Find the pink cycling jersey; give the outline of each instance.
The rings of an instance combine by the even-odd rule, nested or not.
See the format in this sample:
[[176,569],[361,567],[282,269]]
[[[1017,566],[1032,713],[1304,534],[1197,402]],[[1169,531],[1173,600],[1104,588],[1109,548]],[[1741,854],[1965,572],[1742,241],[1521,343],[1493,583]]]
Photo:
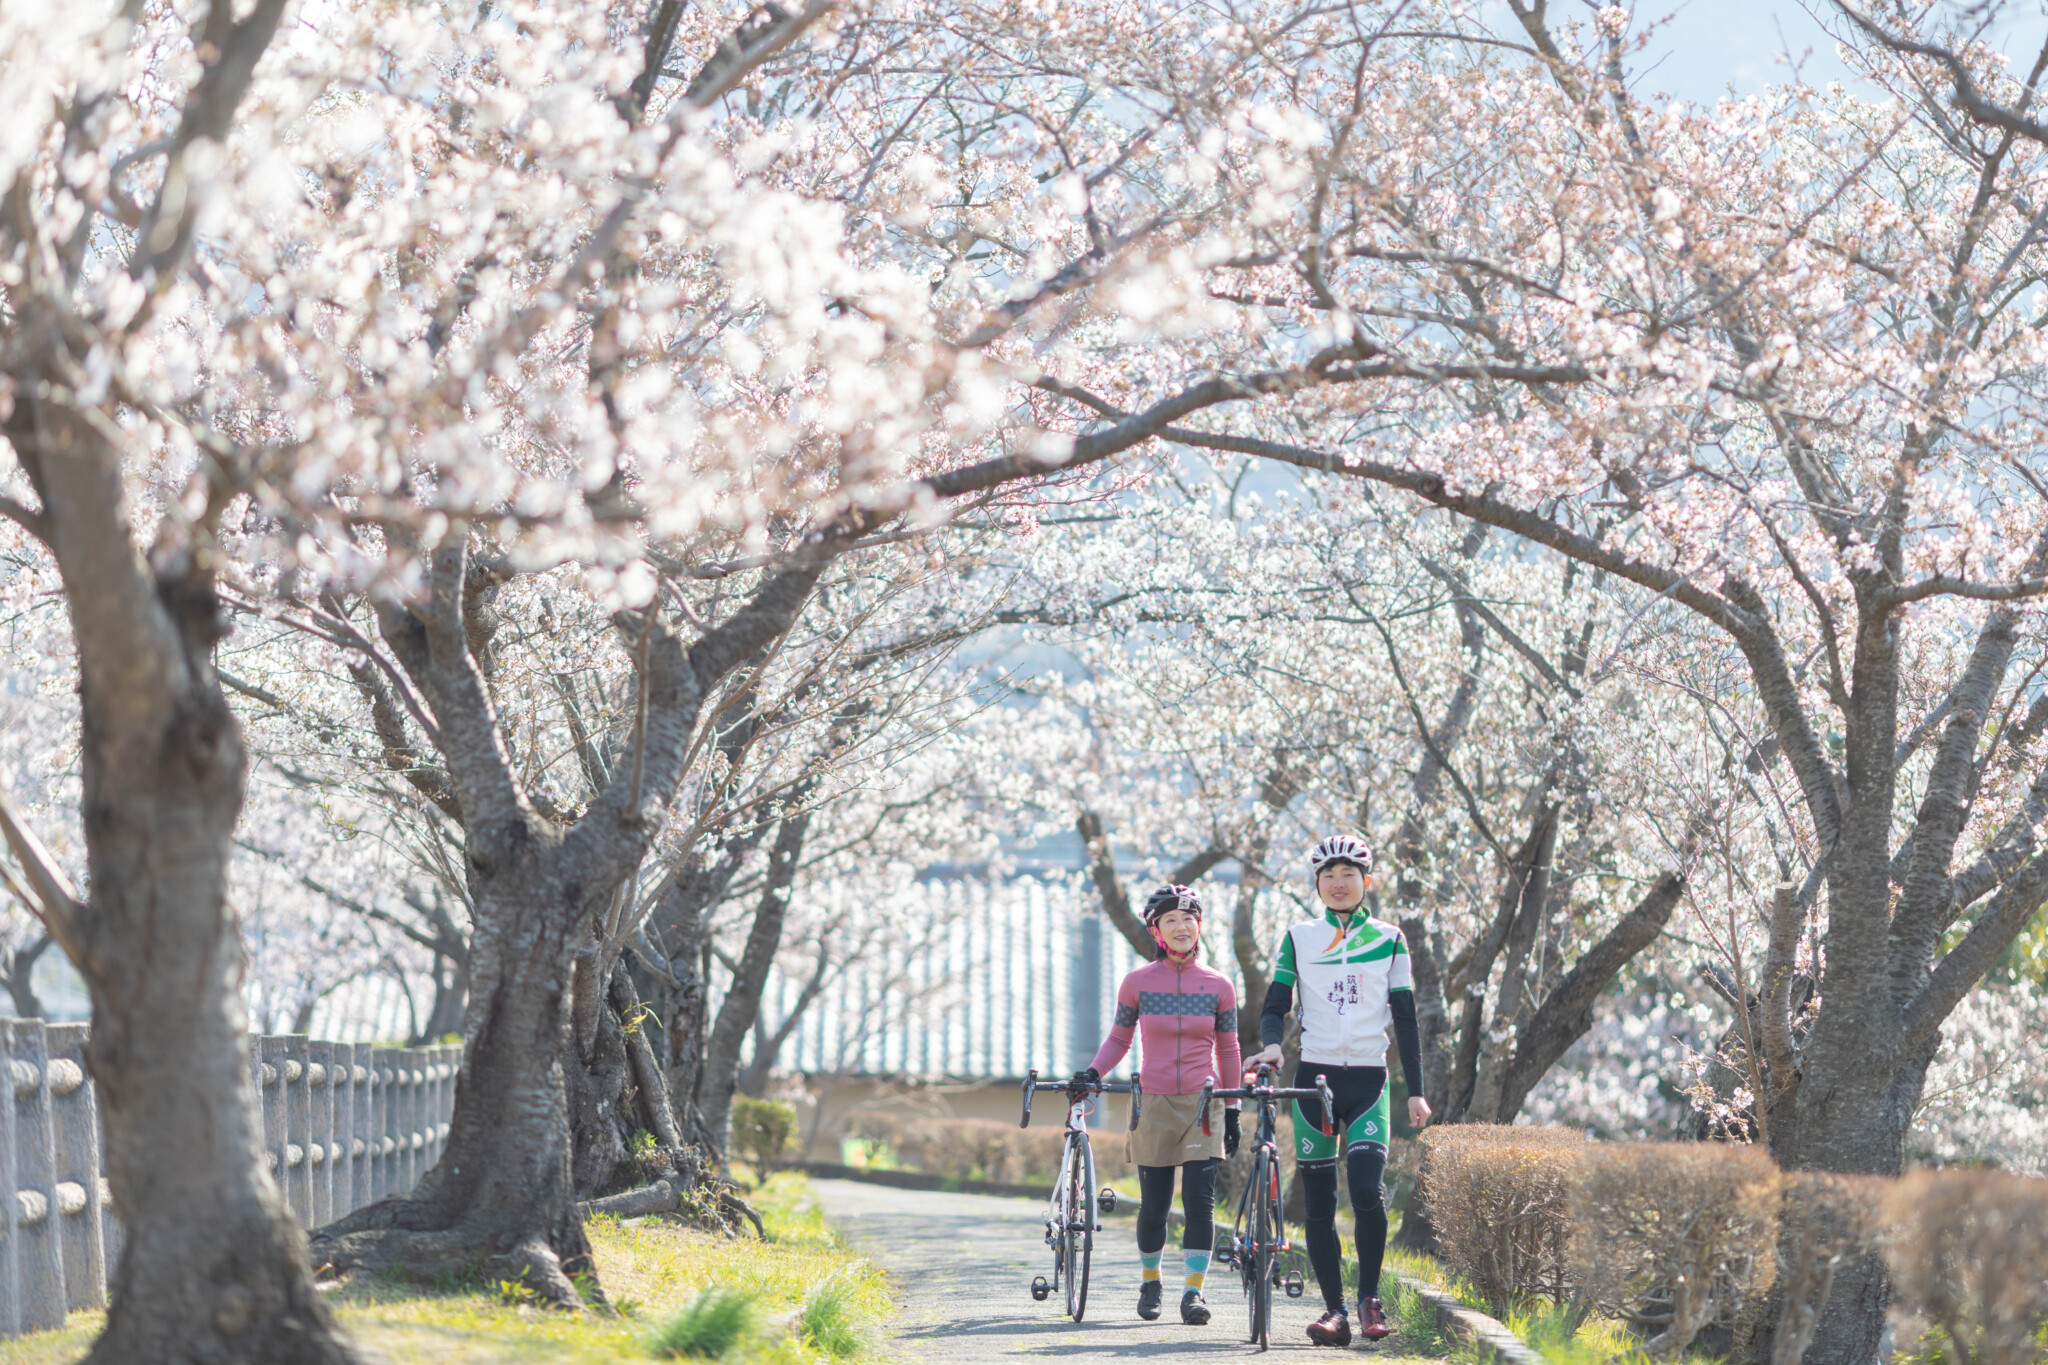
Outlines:
[[1135,1032],[1143,1034],[1139,1078],[1146,1094],[1196,1095],[1212,1077],[1220,1089],[1241,1085],[1241,1056],[1234,986],[1226,976],[1195,961],[1178,967],[1168,958],[1146,964],[1128,974],[1119,986],[1114,1024],[1092,1064],[1097,1072],[1106,1076],[1129,1052]]

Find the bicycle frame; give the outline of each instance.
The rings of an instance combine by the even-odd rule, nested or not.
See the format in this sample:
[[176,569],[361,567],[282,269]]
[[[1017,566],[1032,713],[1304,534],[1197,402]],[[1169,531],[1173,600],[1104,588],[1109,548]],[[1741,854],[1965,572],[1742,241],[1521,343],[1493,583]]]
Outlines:
[[1062,1091],[1067,1097],[1067,1117],[1061,1164],[1046,1210],[1046,1241],[1054,1253],[1053,1277],[1035,1276],[1030,1291],[1039,1302],[1064,1288],[1067,1311],[1078,1323],[1084,1316],[1093,1234],[1100,1230],[1097,1213],[1115,1208],[1114,1191],[1104,1188],[1098,1193],[1087,1119],[1097,1108],[1097,1096],[1106,1093],[1131,1094],[1130,1128],[1136,1130],[1141,1114],[1142,1090],[1140,1082],[1075,1087],[1071,1082],[1040,1082],[1034,1069],[1022,1083],[1023,1110],[1020,1127],[1029,1127],[1034,1094],[1041,1090]]
[[[1203,1134],[1210,1133],[1210,1101],[1216,1098],[1253,1100],[1258,1110],[1252,1155],[1252,1171],[1234,1218],[1230,1249],[1224,1259],[1240,1271],[1249,1303],[1250,1340],[1265,1349],[1269,1343],[1271,1324],[1271,1290],[1282,1281],[1276,1257],[1290,1249],[1281,1194],[1277,1145],[1277,1105],[1283,1099],[1317,1099],[1322,1105],[1322,1129],[1326,1136],[1333,1132],[1334,1101],[1324,1076],[1317,1076],[1315,1088],[1279,1088],[1271,1084],[1274,1067],[1260,1066],[1254,1086],[1218,1091],[1212,1081],[1204,1086],[1201,1112]],[[1300,1298],[1306,1285],[1298,1272],[1285,1278],[1285,1290],[1289,1298]]]

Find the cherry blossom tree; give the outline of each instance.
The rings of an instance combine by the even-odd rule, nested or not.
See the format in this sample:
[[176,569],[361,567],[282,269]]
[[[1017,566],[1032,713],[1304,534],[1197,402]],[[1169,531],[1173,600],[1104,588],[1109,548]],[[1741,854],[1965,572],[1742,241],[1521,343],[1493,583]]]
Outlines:
[[[1427,56],[1302,67],[1303,95],[1284,116],[1247,111],[1218,141],[1219,171],[1245,181],[1244,246],[1205,286],[1246,309],[1236,333],[1208,332],[1228,354],[1178,347],[1197,366],[1248,377],[1291,355],[1317,374],[1377,384],[1369,403],[1324,382],[1161,433],[1188,445],[1260,456],[1399,494],[1516,536],[1692,613],[1738,657],[1769,724],[1759,752],[1797,785],[1787,833],[1798,853],[1787,893],[1747,907],[1770,928],[1758,967],[1772,1149],[1790,1167],[1894,1173],[1943,1024],[2041,907],[2048,872],[2036,846],[2041,768],[2029,723],[2048,550],[2040,539],[2037,387],[2042,343],[2028,308],[2038,271],[2040,147],[2007,123],[1960,125],[1944,104],[1952,71],[1937,58],[1867,46],[1863,62],[1900,97],[1882,105],[1797,90],[1708,112],[1638,105],[1624,79],[1626,14],[1604,10],[1593,32],[1553,30],[1540,10],[1515,5],[1529,57],[1456,77]],[[1874,1260],[1837,1279],[1814,1349],[1847,1357],[1875,1350],[1884,1293]],[[1042,386],[1104,422],[1146,404],[1151,380],[1076,361]],[[1821,1006],[1806,1036],[1795,1036],[1787,996],[1808,921],[1818,917]],[[1990,102],[2010,112],[2028,105],[2034,76],[2003,73],[1976,54],[1964,59]],[[1426,85],[1439,95],[1431,155],[1416,156],[1400,94]],[[1282,207],[1261,164],[1285,156],[1295,182]]]

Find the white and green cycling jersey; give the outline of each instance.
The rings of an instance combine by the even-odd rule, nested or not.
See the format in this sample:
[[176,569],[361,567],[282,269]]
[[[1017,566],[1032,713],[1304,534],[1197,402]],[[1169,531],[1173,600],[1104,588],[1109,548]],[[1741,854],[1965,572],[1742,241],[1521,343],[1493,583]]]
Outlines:
[[1390,994],[1413,989],[1411,959],[1399,927],[1358,912],[1344,918],[1326,910],[1321,919],[1294,925],[1283,938],[1273,972],[1273,983],[1294,987],[1295,1009],[1300,1025],[1300,1056],[1303,1061],[1336,1066],[1385,1066],[1391,1011]]

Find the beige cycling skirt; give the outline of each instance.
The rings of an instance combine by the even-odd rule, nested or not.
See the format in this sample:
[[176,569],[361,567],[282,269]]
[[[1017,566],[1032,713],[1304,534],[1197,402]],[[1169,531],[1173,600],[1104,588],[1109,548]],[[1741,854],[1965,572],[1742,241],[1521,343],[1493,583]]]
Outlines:
[[1146,1093],[1142,1098],[1139,1126],[1127,1135],[1127,1158],[1136,1165],[1156,1167],[1174,1166],[1224,1156],[1223,1101],[1213,1101],[1209,1112],[1213,1132],[1205,1137],[1201,1130],[1201,1095],[1158,1095]]

